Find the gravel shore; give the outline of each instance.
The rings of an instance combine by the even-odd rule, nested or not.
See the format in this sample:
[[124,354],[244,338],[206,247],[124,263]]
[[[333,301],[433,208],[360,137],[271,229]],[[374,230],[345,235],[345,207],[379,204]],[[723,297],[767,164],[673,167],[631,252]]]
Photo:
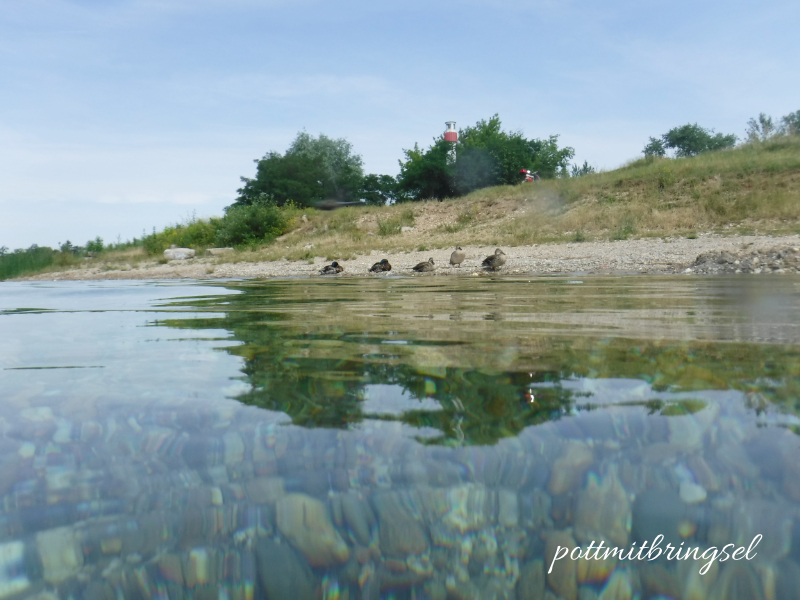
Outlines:
[[[498,273],[531,275],[580,273],[657,274],[682,273],[693,274],[747,273],[800,273],[800,235],[784,236],[748,236],[724,237],[711,234],[701,234],[696,239],[678,238],[655,238],[602,242],[592,242],[505,247],[507,262]],[[197,258],[188,260],[177,260],[162,264],[152,261],[135,267],[88,264],[84,268],[39,274],[17,280],[51,281],[56,280],[151,279],[182,279],[249,278],[318,276],[320,268],[328,263],[317,257],[312,265],[307,261],[283,261],[226,263],[223,258]],[[465,246],[466,258],[460,268],[451,268],[448,261],[453,248],[393,254],[374,251],[369,255],[338,261],[345,269],[340,276],[380,276],[368,273],[369,266],[383,258],[388,258],[393,267],[390,275],[412,275],[411,267],[433,256],[437,268],[434,273],[424,276],[461,276],[486,273],[481,267],[482,260],[494,252],[495,247]]]

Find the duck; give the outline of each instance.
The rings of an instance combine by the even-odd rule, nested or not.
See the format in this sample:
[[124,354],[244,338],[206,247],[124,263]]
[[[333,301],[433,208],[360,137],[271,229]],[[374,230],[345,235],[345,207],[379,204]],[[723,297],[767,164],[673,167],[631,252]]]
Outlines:
[[345,269],[334,260],[331,264],[324,267],[319,272],[324,275],[341,273]]
[[428,261],[419,263],[420,264],[415,265],[412,269],[417,272],[429,272],[435,270],[434,261],[432,257]]
[[487,257],[482,261],[482,266],[490,270],[497,270],[505,264],[506,260],[506,256],[504,252],[499,248],[497,248],[494,254]]
[[378,273],[391,271],[392,267],[387,259],[382,259],[380,262],[373,264],[369,271],[374,273]]
[[465,257],[465,253],[460,246],[456,246],[455,250],[452,253],[450,257],[450,263],[451,267],[454,266],[460,267],[460,264],[464,261]]

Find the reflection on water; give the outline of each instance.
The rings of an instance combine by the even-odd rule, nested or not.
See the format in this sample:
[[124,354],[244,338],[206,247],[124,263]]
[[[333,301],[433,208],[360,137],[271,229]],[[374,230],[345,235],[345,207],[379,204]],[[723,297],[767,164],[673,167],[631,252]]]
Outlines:
[[[215,286],[139,283],[3,284],[0,312],[0,598],[271,598],[432,598],[695,599],[800,598],[800,319],[800,281],[793,279],[591,278],[576,280],[409,279],[243,282]],[[753,560],[714,562],[702,576],[698,571],[708,560],[554,559],[560,550],[600,543],[627,549],[661,537],[676,548],[747,546],[761,534]]]

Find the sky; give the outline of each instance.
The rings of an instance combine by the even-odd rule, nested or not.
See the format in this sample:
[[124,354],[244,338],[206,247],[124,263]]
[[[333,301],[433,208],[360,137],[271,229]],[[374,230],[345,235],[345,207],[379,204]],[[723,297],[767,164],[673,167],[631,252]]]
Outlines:
[[299,131],[347,139],[363,159],[365,172],[397,175],[404,148],[428,147],[452,119],[462,128],[498,113],[504,128],[536,139],[558,134],[560,144],[575,148],[575,162],[611,170],[638,156],[649,138],[689,122],[743,138],[748,120],[762,112],[777,118],[800,109],[800,38],[796,31],[800,10],[797,0],[752,1],[552,0],[513,3],[496,0],[406,0],[402,2],[289,0],[3,0],[0,15],[0,246],[23,249],[33,244],[55,247],[68,239],[81,245],[99,235],[107,242],[123,241],[189,218],[218,215],[235,199],[241,176],[255,176],[255,160],[270,151],[284,152]]

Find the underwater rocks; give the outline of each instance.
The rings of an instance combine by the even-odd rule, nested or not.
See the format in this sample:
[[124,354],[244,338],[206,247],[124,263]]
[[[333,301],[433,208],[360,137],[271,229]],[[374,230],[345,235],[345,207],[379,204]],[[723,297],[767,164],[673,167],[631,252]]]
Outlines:
[[380,547],[384,556],[405,559],[406,556],[412,555],[417,556],[425,554],[429,548],[429,539],[418,521],[404,504],[402,495],[394,492],[378,493],[373,500],[378,515],[380,534]]
[[263,539],[258,542],[256,552],[259,576],[268,598],[282,599],[317,600],[315,578],[307,563],[298,557],[293,549],[284,544],[278,544],[268,539]]
[[586,488],[579,494],[575,516],[575,536],[581,543],[588,543],[603,540],[617,546],[624,547],[628,545],[631,522],[631,507],[626,493],[614,469],[599,482],[593,474],[589,476]]
[[545,562],[548,572],[546,578],[548,585],[564,600],[578,600],[577,570],[575,561],[568,559],[555,560],[558,548],[567,549],[567,557],[578,545],[571,535],[565,531],[558,531],[550,534],[547,539],[545,553]]
[[349,548],[331,523],[326,506],[321,501],[306,495],[297,493],[285,496],[276,503],[277,523],[278,529],[289,540],[292,545],[304,554],[312,566],[326,566],[343,563],[349,558]]
[[563,494],[581,485],[585,474],[593,462],[594,458],[591,450],[586,444],[578,442],[569,442],[561,455],[554,463],[548,485],[548,489],[553,496]]

